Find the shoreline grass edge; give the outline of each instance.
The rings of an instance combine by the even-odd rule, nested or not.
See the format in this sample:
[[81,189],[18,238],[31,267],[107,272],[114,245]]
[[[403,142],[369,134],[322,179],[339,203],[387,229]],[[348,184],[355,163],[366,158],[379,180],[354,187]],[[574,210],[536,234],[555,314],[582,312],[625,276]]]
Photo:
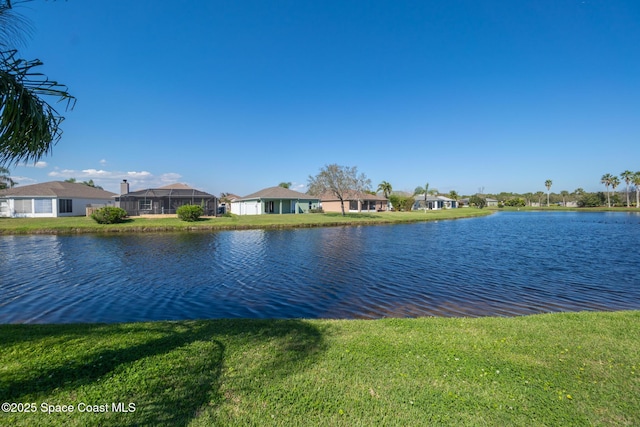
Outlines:
[[125,233],[220,231],[258,229],[272,229],[355,226],[397,224],[459,219],[490,215],[495,211],[468,208],[439,211],[364,213],[351,213],[344,216],[330,213],[320,214],[240,216],[226,217],[206,217],[194,222],[186,222],[174,217],[167,218],[131,217],[121,224],[98,224],[89,217],[35,218],[0,218],[0,235],[41,234]]

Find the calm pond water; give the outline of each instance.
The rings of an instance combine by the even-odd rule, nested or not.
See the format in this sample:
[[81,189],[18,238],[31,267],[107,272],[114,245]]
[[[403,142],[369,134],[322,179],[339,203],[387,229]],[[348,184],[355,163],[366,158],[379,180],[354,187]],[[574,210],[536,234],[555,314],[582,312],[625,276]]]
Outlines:
[[640,309],[640,214],[564,212],[554,213],[505,212],[482,218],[387,226],[342,227],[267,231],[256,230],[204,233],[55,236],[0,236],[0,323],[39,323],[110,322],[207,318],[356,318],[439,316],[508,316],[559,311]]

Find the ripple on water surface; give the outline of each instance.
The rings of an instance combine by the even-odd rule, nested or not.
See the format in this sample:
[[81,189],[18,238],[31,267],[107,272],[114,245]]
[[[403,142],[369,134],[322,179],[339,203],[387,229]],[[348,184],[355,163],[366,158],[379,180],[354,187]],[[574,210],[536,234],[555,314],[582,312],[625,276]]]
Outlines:
[[254,230],[207,233],[178,233],[102,236],[1,236],[0,322],[106,322],[206,318],[366,318],[436,316],[509,316],[557,311],[640,309],[640,253],[635,249],[640,239],[640,215],[600,213],[543,213],[519,212],[462,220],[387,226],[343,227],[285,230]]

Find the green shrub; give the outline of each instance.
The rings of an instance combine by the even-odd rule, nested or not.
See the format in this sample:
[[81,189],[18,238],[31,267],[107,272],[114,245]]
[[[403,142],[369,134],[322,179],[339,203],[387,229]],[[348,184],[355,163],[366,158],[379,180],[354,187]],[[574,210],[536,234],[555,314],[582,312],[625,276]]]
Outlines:
[[198,220],[200,216],[204,215],[204,210],[202,206],[196,205],[183,205],[178,208],[176,212],[179,219],[189,222],[193,222]]
[[127,213],[124,209],[117,207],[107,206],[102,208],[98,209],[91,214],[91,218],[97,222],[101,224],[108,224],[121,223],[127,217]]
[[517,207],[524,207],[526,206],[526,202],[524,199],[520,198],[514,198],[508,200],[504,202],[504,206]]
[[389,200],[392,205],[394,210],[399,211],[411,211],[416,200],[411,196],[405,196],[394,194],[389,195]]

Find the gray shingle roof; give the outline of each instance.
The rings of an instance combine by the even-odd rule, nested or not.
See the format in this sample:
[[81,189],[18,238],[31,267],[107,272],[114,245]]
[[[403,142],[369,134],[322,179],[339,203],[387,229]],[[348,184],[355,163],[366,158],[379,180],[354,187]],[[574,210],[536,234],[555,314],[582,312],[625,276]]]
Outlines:
[[103,199],[110,199],[117,194],[89,186],[84,184],[59,181],[52,181],[43,183],[15,187],[10,189],[0,190],[0,197],[43,197],[66,198]]
[[[345,200],[368,200],[383,201],[385,202],[389,200],[383,196],[377,194],[361,193],[359,197],[355,191],[350,191],[345,194]],[[320,198],[323,201],[334,201],[339,200],[334,194],[330,192],[326,192],[321,195]]]
[[283,187],[277,186],[263,189],[259,191],[235,200],[236,201],[250,200],[259,199],[285,199],[318,200],[318,198],[310,195],[285,188]]
[[181,183],[177,183],[157,188],[153,188],[134,191],[121,195],[123,197],[127,196],[140,197],[187,197],[185,198],[196,197],[214,198],[215,196],[203,191],[198,190]]

